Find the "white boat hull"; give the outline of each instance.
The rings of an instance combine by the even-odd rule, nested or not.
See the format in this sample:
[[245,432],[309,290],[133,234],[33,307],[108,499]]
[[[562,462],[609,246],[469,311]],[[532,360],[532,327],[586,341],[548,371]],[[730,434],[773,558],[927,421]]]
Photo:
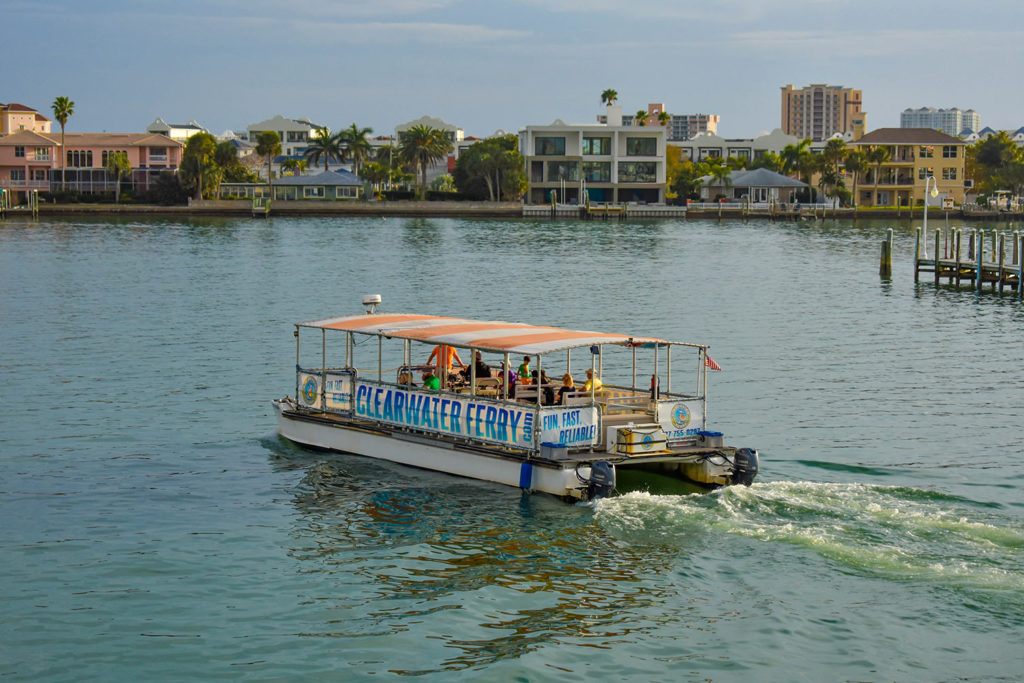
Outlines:
[[391,433],[350,427],[333,421],[316,419],[294,412],[290,403],[274,401],[280,435],[299,444],[329,450],[352,453],[420,468],[547,493],[564,498],[586,500],[588,496],[586,481],[591,474],[589,465],[570,462],[563,465],[525,461],[513,457],[461,449],[450,444],[411,435],[398,436]]

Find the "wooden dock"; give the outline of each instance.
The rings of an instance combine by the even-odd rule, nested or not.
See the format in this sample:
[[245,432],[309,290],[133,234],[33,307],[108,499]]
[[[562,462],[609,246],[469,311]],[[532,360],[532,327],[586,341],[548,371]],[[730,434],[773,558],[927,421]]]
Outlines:
[[989,232],[974,229],[952,228],[946,231],[935,229],[930,255],[927,235],[918,227],[915,251],[915,282],[919,281],[922,273],[932,273],[936,286],[944,279],[951,285],[961,287],[965,283],[981,292],[986,284],[990,285],[990,291],[1002,294],[1006,289],[1021,297],[1024,280],[1024,236],[1018,231],[1011,233]]

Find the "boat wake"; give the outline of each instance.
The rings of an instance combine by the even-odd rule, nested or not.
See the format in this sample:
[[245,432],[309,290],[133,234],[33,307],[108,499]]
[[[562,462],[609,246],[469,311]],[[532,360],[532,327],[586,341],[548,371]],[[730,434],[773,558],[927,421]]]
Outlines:
[[1024,596],[1024,526],[986,505],[958,497],[907,487],[811,482],[773,482],[744,487],[728,487],[707,495],[669,496],[634,493],[599,501],[594,507],[595,520],[608,531],[627,540],[650,542],[690,542],[697,536],[729,534],[767,543],[782,543],[814,553],[845,571],[894,580],[917,581],[986,590],[1009,591]]

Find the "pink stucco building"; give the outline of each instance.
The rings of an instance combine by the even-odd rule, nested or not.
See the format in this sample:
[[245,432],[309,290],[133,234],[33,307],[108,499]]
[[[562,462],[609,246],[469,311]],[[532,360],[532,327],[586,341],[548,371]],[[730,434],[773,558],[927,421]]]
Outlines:
[[12,191],[17,195],[27,190],[51,191],[62,188],[84,192],[114,191],[114,180],[105,170],[108,155],[114,152],[124,152],[132,168],[131,177],[123,182],[137,192],[148,190],[158,173],[178,170],[184,145],[163,135],[147,133],[66,133],[63,151],[60,132],[48,133],[19,130],[0,137],[0,188]]

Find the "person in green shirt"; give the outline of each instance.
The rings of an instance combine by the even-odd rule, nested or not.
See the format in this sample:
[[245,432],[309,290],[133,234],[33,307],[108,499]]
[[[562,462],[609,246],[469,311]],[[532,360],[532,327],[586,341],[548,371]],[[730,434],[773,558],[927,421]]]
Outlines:
[[432,369],[429,369],[424,372],[422,376],[424,388],[435,391],[439,391],[440,387],[440,379],[434,374]]

